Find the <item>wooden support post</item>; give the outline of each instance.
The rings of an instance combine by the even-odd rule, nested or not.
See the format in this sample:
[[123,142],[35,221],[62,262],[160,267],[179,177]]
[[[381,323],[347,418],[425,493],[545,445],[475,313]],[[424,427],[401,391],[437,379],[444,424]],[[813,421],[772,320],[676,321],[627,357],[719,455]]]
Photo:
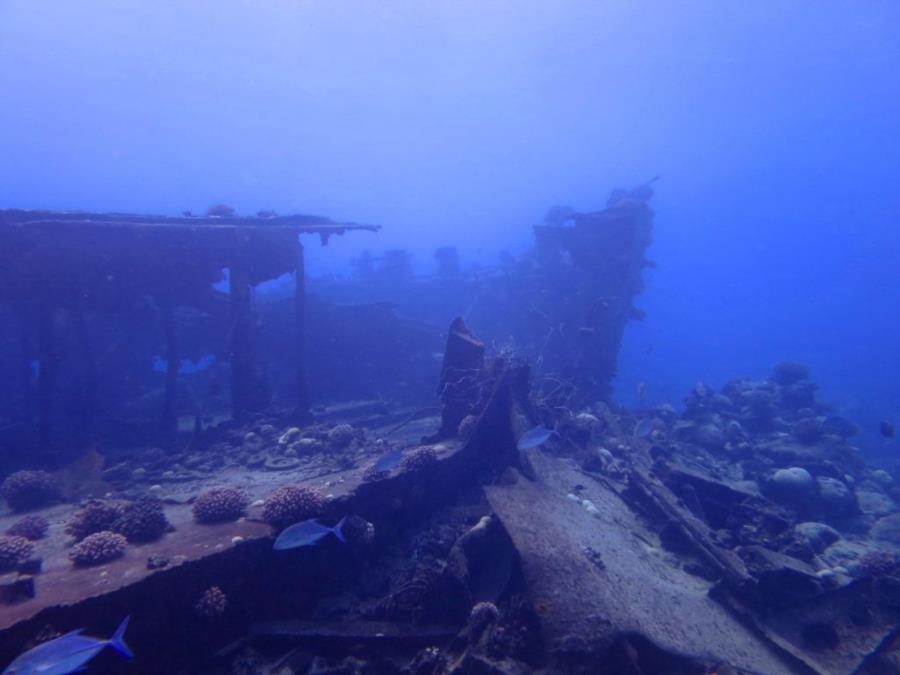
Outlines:
[[44,453],[49,453],[52,427],[53,402],[55,394],[55,387],[59,358],[57,349],[52,307],[45,302],[38,308],[38,357],[39,363],[38,386],[38,425],[39,439]]
[[295,352],[297,412],[300,416],[305,417],[309,416],[310,404],[308,396],[307,378],[305,363],[305,271],[304,248],[297,235],[297,266],[295,278],[294,308],[295,312]]
[[167,363],[164,400],[162,416],[162,426],[165,434],[169,439],[177,437],[177,392],[180,357],[178,346],[177,333],[172,306],[165,305],[161,310],[161,317],[166,346],[166,359]]
[[251,338],[252,322],[251,309],[252,291],[249,277],[239,262],[235,262],[230,269],[230,298],[232,314],[231,357],[231,382],[232,416],[235,420],[241,418],[253,409],[253,398],[254,382]]

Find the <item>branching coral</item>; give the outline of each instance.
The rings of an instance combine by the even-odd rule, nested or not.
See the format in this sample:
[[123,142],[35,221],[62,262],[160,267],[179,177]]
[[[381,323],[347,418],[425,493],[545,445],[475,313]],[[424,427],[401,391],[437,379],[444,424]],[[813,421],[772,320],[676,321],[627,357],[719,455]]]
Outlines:
[[125,503],[106,500],[92,499],[82,503],[80,508],[70,517],[65,526],[65,532],[73,537],[76,541],[80,541],[91,534],[105,530],[112,530],[117,520],[124,514]]
[[319,515],[324,506],[324,500],[318,493],[305,488],[294,486],[285,486],[278,489],[265,500],[263,507],[263,518],[268,522],[276,526],[285,526]]
[[228,602],[227,596],[221,588],[217,586],[212,586],[204,592],[194,607],[194,610],[197,615],[208,620],[219,618],[224,614],[227,608]]
[[24,517],[11,526],[6,532],[7,535],[24,537],[32,541],[39,540],[46,536],[49,528],[49,523],[45,518],[35,515],[30,515]]
[[21,536],[6,536],[0,538],[0,572],[5,572],[13,569],[31,556],[34,550],[33,544],[27,539]]
[[91,534],[73,547],[69,554],[70,558],[76,566],[93,566],[119,558],[125,553],[127,542],[126,538],[120,534],[109,531],[102,531]]
[[161,502],[157,499],[150,497],[146,497],[130,503],[125,507],[122,514],[113,525],[113,530],[125,536],[130,543],[144,543],[157,540],[169,529],[170,525],[164,513]]
[[25,470],[15,472],[6,478],[0,487],[0,492],[13,511],[22,511],[41,507],[58,500],[60,496],[59,485],[51,474],[40,470]]
[[248,497],[240,490],[232,488],[214,488],[198,496],[193,505],[193,515],[196,522],[209,524],[234,521],[243,516],[249,501]]

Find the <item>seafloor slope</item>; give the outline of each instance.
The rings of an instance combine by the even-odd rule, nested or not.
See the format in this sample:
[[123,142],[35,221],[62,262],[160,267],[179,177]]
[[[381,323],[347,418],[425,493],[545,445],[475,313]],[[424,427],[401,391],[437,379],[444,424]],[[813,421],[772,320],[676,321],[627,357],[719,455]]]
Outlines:
[[[128,544],[124,557],[92,567],[74,568],[68,558],[72,539],[63,531],[79,505],[59,504],[35,511],[50,522],[49,535],[34,545],[44,567],[39,574],[10,573],[3,583],[34,582],[35,597],[0,607],[0,656],[5,663],[36,640],[82,626],[101,635],[130,613],[129,640],[137,656],[129,662],[105,654],[92,665],[100,673],[511,673],[898,672],[894,644],[900,623],[900,524],[892,475],[868,467],[850,443],[854,429],[817,400],[805,370],[782,366],[766,382],[734,381],[717,393],[700,386],[689,395],[683,415],[663,408],[633,414],[601,406],[577,413],[545,409],[530,396],[527,368],[499,360],[483,367],[478,387],[454,389],[472,398],[445,400],[442,417],[417,420],[390,434],[400,413],[345,407],[340,419],[301,427],[274,415],[210,431],[204,442],[178,453],[149,452],[112,462],[102,475],[112,503],[155,494],[173,528],[149,543]],[[316,494],[315,514],[330,523],[349,515],[346,546],[331,537],[315,547],[275,553],[264,501],[284,485],[306,487]],[[240,487],[252,504],[236,522],[209,525],[194,522],[191,500],[211,487]],[[560,434],[541,448],[519,453],[514,439],[537,422],[554,423]],[[372,471],[373,462],[393,444],[404,446],[404,461],[386,472]],[[19,516],[3,516],[4,529]]]

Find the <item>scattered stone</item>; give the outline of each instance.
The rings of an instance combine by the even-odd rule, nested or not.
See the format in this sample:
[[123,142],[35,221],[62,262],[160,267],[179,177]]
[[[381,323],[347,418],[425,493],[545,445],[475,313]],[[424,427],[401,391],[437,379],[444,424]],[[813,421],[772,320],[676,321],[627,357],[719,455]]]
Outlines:
[[863,555],[859,562],[863,575],[876,577],[896,574],[900,565],[900,561],[896,554],[882,550],[872,550]]
[[11,573],[0,576],[0,604],[10,605],[25,601],[36,597],[36,591],[34,577],[30,575],[18,575]]
[[881,485],[885,487],[889,487],[893,485],[894,481],[893,477],[886,471],[882,469],[878,469],[872,472],[872,478]]
[[856,498],[860,511],[864,514],[880,517],[891,513],[895,511],[897,507],[892,499],[883,493],[859,488],[856,492]]
[[822,433],[838,436],[844,438],[852,437],[858,433],[858,427],[842,417],[834,415],[826,417],[822,423],[821,428]]
[[833,528],[826,524],[817,522],[803,522],[794,526],[794,531],[796,535],[812,549],[814,553],[819,554],[835,542],[841,539],[841,535]]
[[792,429],[792,433],[801,443],[809,445],[817,442],[822,437],[822,432],[818,420],[813,417],[808,417],[799,420],[795,423]]
[[301,434],[301,430],[297,427],[293,427],[286,430],[278,439],[278,445],[288,445],[298,440]]
[[793,502],[801,502],[806,500],[812,495],[814,484],[811,474],[805,469],[798,467],[778,469],[773,475],[770,486],[774,496]]
[[466,415],[461,421],[458,428],[458,435],[467,440],[471,435],[476,427],[478,418],[474,415]]
[[248,432],[243,439],[243,448],[252,453],[258,452],[263,449],[264,442],[260,435],[253,432]]
[[825,476],[819,476],[817,480],[820,499],[827,510],[836,515],[846,514],[855,508],[855,500],[854,495],[844,483],[837,479]]
[[295,469],[300,467],[301,463],[298,458],[286,456],[273,456],[265,459],[263,466],[268,471],[286,471]]
[[256,454],[248,457],[246,461],[246,466],[251,469],[257,469],[263,467],[265,464],[267,459],[266,455],[262,454]]
[[148,556],[147,563],[147,569],[150,570],[162,569],[168,566],[170,562],[169,558],[164,556],[158,555]]
[[712,451],[722,450],[726,442],[726,436],[722,429],[713,424],[704,424],[697,427],[694,432],[693,441],[702,447]]
[[106,469],[102,472],[101,476],[105,481],[115,483],[126,481],[131,477],[131,470],[126,462],[122,462]]
[[43,559],[39,557],[29,557],[29,558],[19,563],[17,567],[17,573],[24,575],[39,575],[42,571],[43,563]]
[[328,431],[328,441],[329,445],[332,450],[341,450],[347,447],[354,440],[355,434],[354,428],[348,424],[338,424]]
[[895,545],[900,546],[900,513],[895,513],[880,518],[873,526],[870,531],[871,536],[878,540],[887,542]]
[[809,375],[808,368],[801,364],[793,362],[779,362],[774,368],[770,380],[784,386],[793,384],[808,379]]
[[823,587],[815,569],[798,559],[778,553],[757,545],[740,547],[737,552],[747,565],[748,569],[757,580],[757,586],[759,600],[771,606],[782,606],[810,599],[822,593]]

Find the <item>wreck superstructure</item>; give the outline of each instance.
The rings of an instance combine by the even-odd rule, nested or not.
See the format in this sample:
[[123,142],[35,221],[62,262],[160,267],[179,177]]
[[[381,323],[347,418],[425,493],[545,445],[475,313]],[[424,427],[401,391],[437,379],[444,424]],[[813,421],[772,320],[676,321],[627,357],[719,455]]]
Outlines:
[[[309,407],[303,348],[305,329],[305,280],[302,235],[315,235],[326,245],[329,237],[359,230],[378,231],[378,226],[335,222],[323,217],[299,215],[263,217],[213,216],[171,216],[8,209],[0,212],[0,306],[6,306],[18,328],[18,340],[7,335],[7,344],[18,342],[18,394],[7,398],[12,422],[37,429],[37,442],[45,449],[52,445],[61,407],[75,406],[66,435],[90,438],[98,411],[97,392],[100,363],[124,345],[130,348],[147,333],[164,335],[165,391],[159,412],[160,427],[169,435],[175,434],[179,371],[182,361],[213,351],[230,365],[230,395],[232,416],[240,417],[264,407],[269,400],[259,354],[254,348],[253,287],[286,274],[294,274],[294,334],[286,338],[292,345],[296,406],[303,412]],[[211,344],[184,343],[180,338],[175,314],[181,309],[219,318],[218,342]],[[66,400],[60,400],[59,379],[68,374],[71,383]],[[213,287],[227,277],[227,296]]]

